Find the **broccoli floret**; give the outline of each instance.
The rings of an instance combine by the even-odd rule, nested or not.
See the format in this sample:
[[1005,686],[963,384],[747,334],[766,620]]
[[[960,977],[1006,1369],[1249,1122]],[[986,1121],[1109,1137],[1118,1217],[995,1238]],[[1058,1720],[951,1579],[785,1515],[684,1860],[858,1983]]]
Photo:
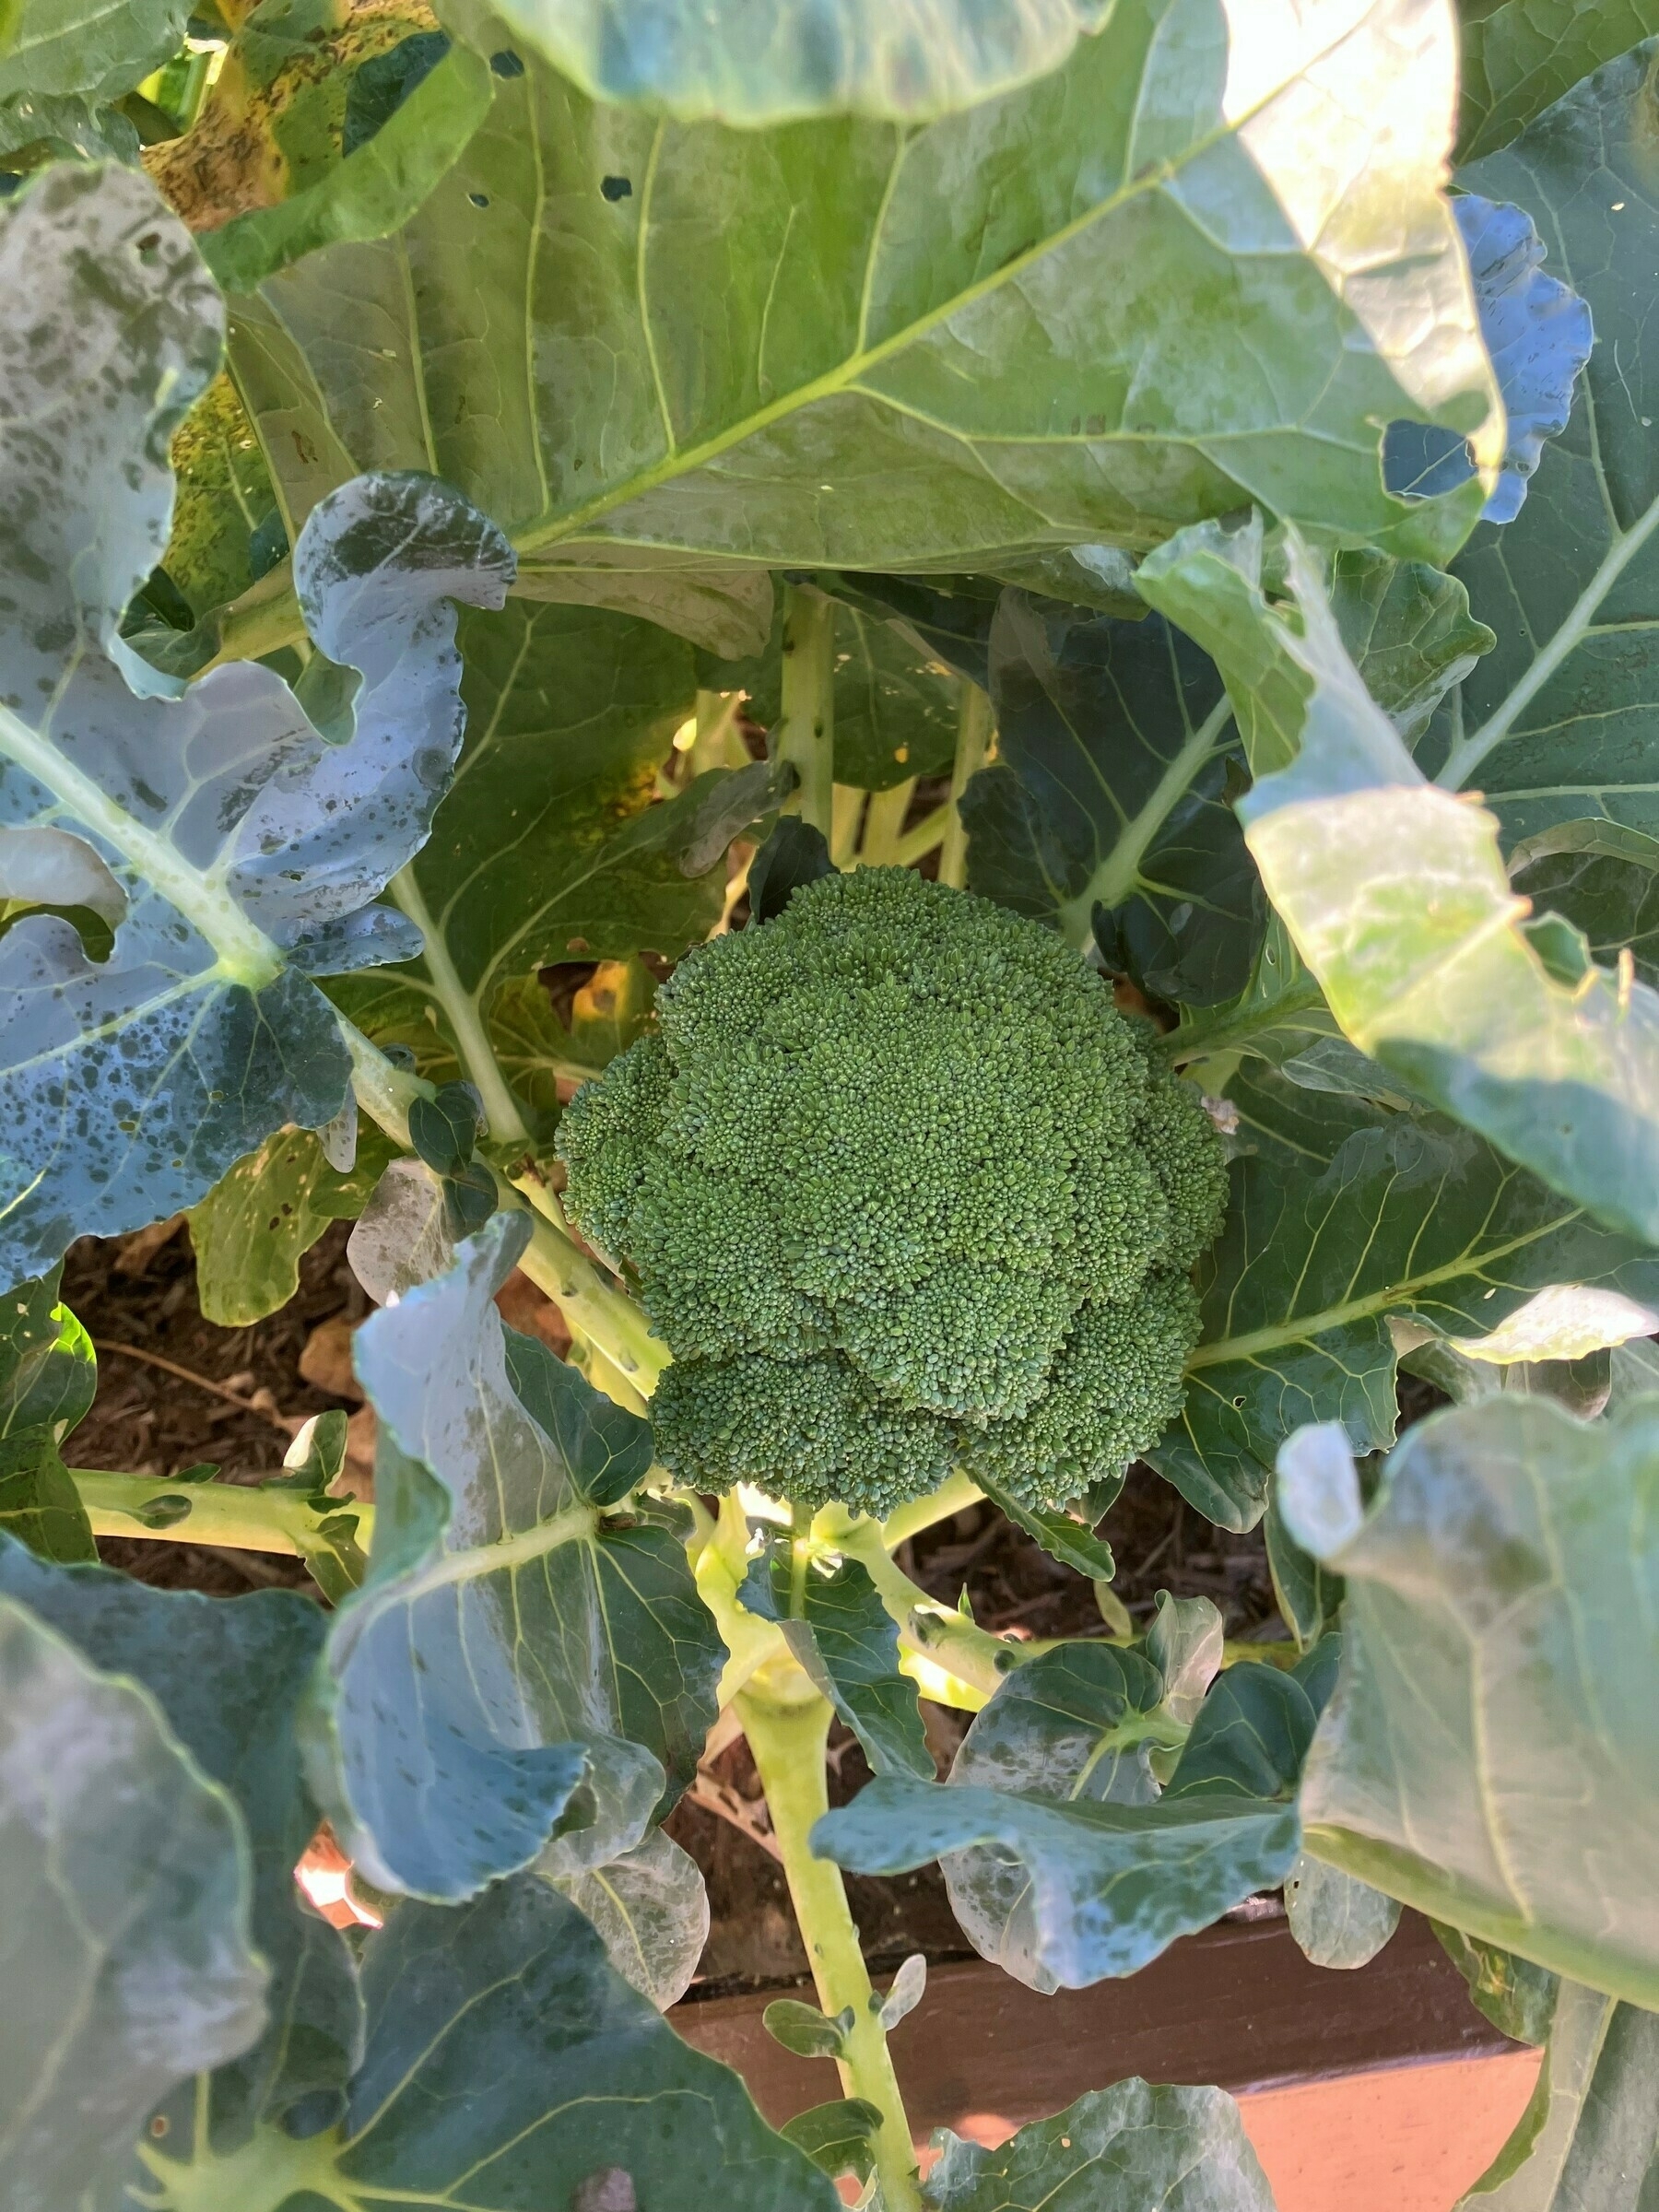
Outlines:
[[652,1406],[661,1457],[681,1481],[721,1490],[741,1478],[811,1507],[834,1500],[880,1515],[935,1488],[954,1464],[980,1472],[1031,1503],[1067,1500],[1152,1443],[1182,1404],[1182,1367],[1199,1329],[1190,1268],[1220,1225],[1226,1179],[1220,1143],[1196,1096],[1154,1058],[1152,1031],[1118,1013],[1108,987],[1060,938],[1033,922],[901,869],[867,869],[807,884],[773,922],[697,947],[657,994],[658,1026],[576,1096],[559,1127],[570,1210],[582,1232],[632,1270],[647,1313],[675,1356]]

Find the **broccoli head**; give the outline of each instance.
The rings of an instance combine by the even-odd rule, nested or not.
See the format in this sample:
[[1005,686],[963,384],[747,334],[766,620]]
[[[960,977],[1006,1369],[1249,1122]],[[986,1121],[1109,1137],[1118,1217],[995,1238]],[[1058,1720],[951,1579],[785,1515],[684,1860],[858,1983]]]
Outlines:
[[808,1506],[834,1500],[879,1515],[935,1488],[957,1465],[1033,1503],[1067,1500],[1152,1443],[1181,1406],[1183,1363],[1199,1329],[1191,1268],[1219,1226],[1226,1184],[1220,1141],[1195,1095],[1151,1057],[1152,1031],[1118,1013],[1108,985],[1048,929],[985,900],[892,867],[827,876],[799,889],[779,918],[694,949],[658,994],[659,1025],[577,1095],[559,1125],[570,1211],[582,1232],[636,1277],[643,1306],[674,1356],[652,1406],[662,1459],[683,1482],[721,1490],[742,1479]]

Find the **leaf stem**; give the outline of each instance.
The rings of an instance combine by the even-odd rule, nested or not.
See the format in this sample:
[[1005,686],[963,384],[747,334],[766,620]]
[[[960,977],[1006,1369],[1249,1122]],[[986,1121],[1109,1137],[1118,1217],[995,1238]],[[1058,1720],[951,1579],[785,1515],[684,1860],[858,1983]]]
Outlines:
[[831,2017],[850,2008],[853,2018],[837,2063],[845,2094],[870,2101],[883,2115],[874,2146],[884,2212],[924,2212],[913,2141],[840,1869],[812,1855],[808,1841],[813,1825],[829,1808],[824,1759],[831,1709],[792,1662],[787,1670],[768,1668],[741,1693],[736,1703],[760,1780],[822,2011]]
[[970,1477],[960,1470],[954,1471],[936,1491],[897,1508],[881,1525],[882,1543],[889,1552],[896,1551],[906,1540],[981,1500],[983,1495]]
[[[73,1467],[69,1472],[95,1535],[198,1544],[307,1558],[328,1544],[321,1524],[342,1515],[356,1517],[358,1543],[366,1551],[371,1543],[375,1508],[347,1497],[320,1507],[301,1491],[209,1480],[190,1482]],[[148,1525],[145,1518],[160,1500],[185,1501],[189,1512],[160,1525]]]
[[413,863],[400,870],[388,888],[398,907],[420,931],[424,941],[424,959],[431,985],[452,1030],[466,1074],[480,1093],[491,1139],[507,1145],[528,1144],[530,1134],[496,1058],[477,1000],[464,986],[440,926],[434,921],[414,873]]
[[[888,1612],[899,1628],[901,1643],[948,1681],[922,1687],[935,1700],[974,1709],[993,1696],[1009,1671],[1031,1654],[1030,1644],[998,1638],[930,1595],[910,1579],[888,1554],[881,1524],[843,1516],[833,1527],[821,1517],[816,1535],[865,1568]],[[964,1686],[970,1696],[949,1695],[949,1683]]]
[[888,790],[871,793],[860,842],[858,859],[861,866],[888,866],[899,865],[898,850],[905,818],[918,782],[912,777]]
[[794,767],[800,782],[786,806],[830,839],[833,830],[833,738],[834,602],[807,585],[785,586],[782,635],[782,713],[776,735],[775,758]]
[[994,731],[991,700],[982,688],[964,677],[961,681],[958,739],[948,802],[948,814],[940,848],[938,881],[959,890],[966,887],[967,835],[959,804],[970,780],[985,765]]

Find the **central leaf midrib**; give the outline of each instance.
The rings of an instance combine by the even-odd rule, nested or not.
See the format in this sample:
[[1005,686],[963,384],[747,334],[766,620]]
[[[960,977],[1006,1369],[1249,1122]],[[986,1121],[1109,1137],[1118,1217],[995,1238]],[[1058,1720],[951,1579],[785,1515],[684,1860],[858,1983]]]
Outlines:
[[1492,1265],[1556,1234],[1582,1217],[1583,1209],[1575,1209],[1477,1254],[1466,1253],[1428,1273],[1389,1285],[1376,1292],[1238,1336],[1201,1344],[1186,1360],[1187,1373],[1310,1340],[1356,1320],[1368,1319],[1414,1303],[1428,1288],[1464,1277],[1480,1275]]

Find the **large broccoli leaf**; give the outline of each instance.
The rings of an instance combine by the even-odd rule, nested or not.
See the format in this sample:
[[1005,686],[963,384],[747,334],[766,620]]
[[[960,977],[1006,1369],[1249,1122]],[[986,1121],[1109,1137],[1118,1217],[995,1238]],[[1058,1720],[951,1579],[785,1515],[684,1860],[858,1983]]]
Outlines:
[[658,771],[696,697],[689,649],[660,628],[611,611],[514,602],[500,613],[468,615],[461,628],[469,735],[454,784],[439,808],[430,841],[394,881],[392,895],[426,940],[422,959],[336,986],[334,995],[371,1035],[416,1044],[425,1064],[434,1048],[460,1053],[461,1071],[481,1084],[493,1135],[512,1139],[520,1105],[493,1089],[490,1057],[512,1057],[511,1031],[523,1019],[525,982],[547,962],[625,957],[646,947],[675,959],[706,935],[722,913],[728,841],[783,794],[783,780],[766,766],[710,771],[672,800],[652,804]]
[[[498,534],[454,493],[427,477],[372,478],[344,487],[312,514],[296,557],[306,621],[322,653],[360,675],[349,739],[328,744],[281,678],[255,664],[222,667],[179,698],[118,637],[121,613],[164,544],[171,491],[164,440],[218,362],[220,307],[186,234],[140,174],[65,166],[46,172],[0,218],[0,268],[34,311],[4,333],[4,613],[0,633],[0,888],[37,908],[0,938],[0,1050],[7,1097],[0,1277],[9,1282],[50,1265],[76,1233],[118,1233],[195,1201],[236,1160],[285,1122],[319,1125],[340,1109],[349,1066],[332,1008],[308,978],[406,954],[407,928],[369,901],[424,839],[463,725],[451,597],[500,602],[512,559]],[[115,933],[108,959],[90,958],[65,908],[92,908]]]
[[96,2212],[124,2212],[135,2202],[163,2212],[248,2207],[295,2212],[395,2204],[413,2212],[521,2212],[529,2205],[585,2212],[718,2204],[733,2212],[837,2212],[834,2185],[761,2121],[740,2080],[721,2065],[692,2051],[607,1964],[602,1941],[580,1912],[537,1876],[500,1882],[471,1904],[455,1910],[406,1902],[365,1947],[362,1973],[367,2046],[341,2126],[302,2136],[267,2128],[229,2158],[195,2136],[186,2113],[163,2140],[140,2142],[125,2193],[100,2200]]
[[1659,1311],[1659,1259],[1644,1242],[1608,1230],[1478,1138],[1439,1116],[1385,1112],[1359,1100],[1300,1090],[1265,1071],[1237,1088],[1253,1150],[1232,1163],[1232,1195],[1221,1238],[1199,1264],[1205,1333],[1188,1361],[1184,1408],[1147,1459],[1204,1512],[1228,1527],[1247,1528],[1261,1516],[1277,1447],[1303,1421],[1341,1420],[1359,1453],[1387,1445],[1394,1435],[1396,1349],[1389,1321],[1408,1320],[1453,1340],[1485,1338],[1542,1290],[1561,1284],[1598,1287]]
[[22,1605],[0,1596],[0,1841],[6,1875],[0,1899],[0,1954],[6,1961],[6,1997],[0,2014],[0,2171],[12,2212],[62,2212],[100,2184],[124,2155],[152,2107],[181,2077],[232,2058],[258,2037],[265,2021],[265,1970],[249,1945],[247,1844],[234,1804],[174,1740],[153,1697],[131,1679],[101,1674]]
[[1346,1576],[1342,1679],[1309,1759],[1300,1799],[1310,1849],[1320,1857],[1487,1941],[1641,2006],[1659,1995],[1659,1906],[1647,1876],[1659,1794],[1659,1734],[1650,1688],[1659,1651],[1659,1547],[1652,1500],[1659,1453],[1659,1399],[1640,1395],[1604,1422],[1578,1423],[1546,1398],[1506,1395],[1442,1412],[1410,1430],[1388,1461],[1382,1488],[1368,1515],[1342,1432],[1324,1426],[1302,1431],[1280,1456],[1284,1512],[1297,1541]]
[[232,346],[239,375],[293,515],[361,466],[424,466],[441,472],[507,525],[524,559],[523,590],[629,606],[729,653],[756,650],[771,602],[734,599],[763,566],[994,569],[1014,550],[1108,540],[1135,547],[1251,499],[1355,540],[1382,536],[1418,552],[1459,542],[1470,502],[1408,508],[1380,485],[1380,422],[1425,416],[1497,444],[1501,432],[1460,242],[1438,187],[1456,59],[1450,17],[1421,19],[1413,0],[1379,0],[1361,13],[1322,0],[1260,36],[1250,12],[1208,0],[1121,0],[1106,29],[1036,85],[923,128],[830,120],[765,133],[674,124],[590,100],[514,44],[502,22],[455,0],[451,25],[507,70],[480,131],[398,239],[312,254],[238,305]]
[[204,2096],[214,2144],[225,2155],[248,2139],[257,2124],[300,2112],[333,2120],[359,2053],[361,2027],[355,1980],[342,1936],[308,1908],[295,1885],[293,1869],[320,1818],[302,1780],[296,1728],[300,1706],[326,1630],[326,1616],[300,1593],[271,1590],[227,1602],[187,1592],[154,1589],[99,1565],[56,1568],[0,1539],[0,1597],[17,1601],[74,1645],[88,1664],[143,1685],[201,1774],[226,1793],[240,1809],[252,1853],[252,1938],[270,1970],[269,2026],[257,2043],[217,2067],[210,2083],[185,2085],[167,2107],[171,2127]]
[[632,102],[687,120],[714,118],[746,126],[773,124],[807,116],[853,112],[912,124],[973,105],[1058,67],[1082,34],[1096,32],[1112,13],[1113,0],[744,0],[717,13],[689,0],[501,0],[501,19],[597,100]]
[[529,1236],[526,1218],[501,1214],[458,1251],[451,1272],[408,1290],[358,1331],[355,1360],[379,1419],[376,1537],[369,1577],[331,1622],[314,1780],[344,1840],[375,1882],[418,1895],[454,1900],[536,1858],[565,1813],[547,1869],[564,1875],[636,1845],[665,1793],[684,1789],[712,1720],[724,1649],[697,1594],[679,1534],[647,1499],[614,1513],[652,1465],[651,1430],[535,1342],[504,1331],[492,1300]]
[[[1048,1686],[1061,1694],[1024,1698],[1016,1674],[985,1709],[986,1759],[969,1765],[996,1778],[931,1784],[889,1772],[814,1824],[813,1852],[859,1872],[894,1874],[953,1853],[979,1853],[956,1868],[952,1884],[970,1902],[964,1931],[1018,1977],[1040,1988],[1076,1987],[1139,1970],[1178,1936],[1206,1925],[1257,1888],[1277,1886],[1295,1859],[1301,1836],[1292,1796],[1332,1672],[1329,1641],[1290,1674],[1246,1662],[1229,1670],[1201,1706],[1166,1791],[1135,1796],[1096,1794],[1096,1768],[1072,1755],[1077,1724],[1095,1731],[1097,1754],[1133,1747],[1148,1733],[1140,1701],[1151,1685],[1096,1669]],[[986,1720],[1006,1698],[1010,1709],[1002,1722]]]

